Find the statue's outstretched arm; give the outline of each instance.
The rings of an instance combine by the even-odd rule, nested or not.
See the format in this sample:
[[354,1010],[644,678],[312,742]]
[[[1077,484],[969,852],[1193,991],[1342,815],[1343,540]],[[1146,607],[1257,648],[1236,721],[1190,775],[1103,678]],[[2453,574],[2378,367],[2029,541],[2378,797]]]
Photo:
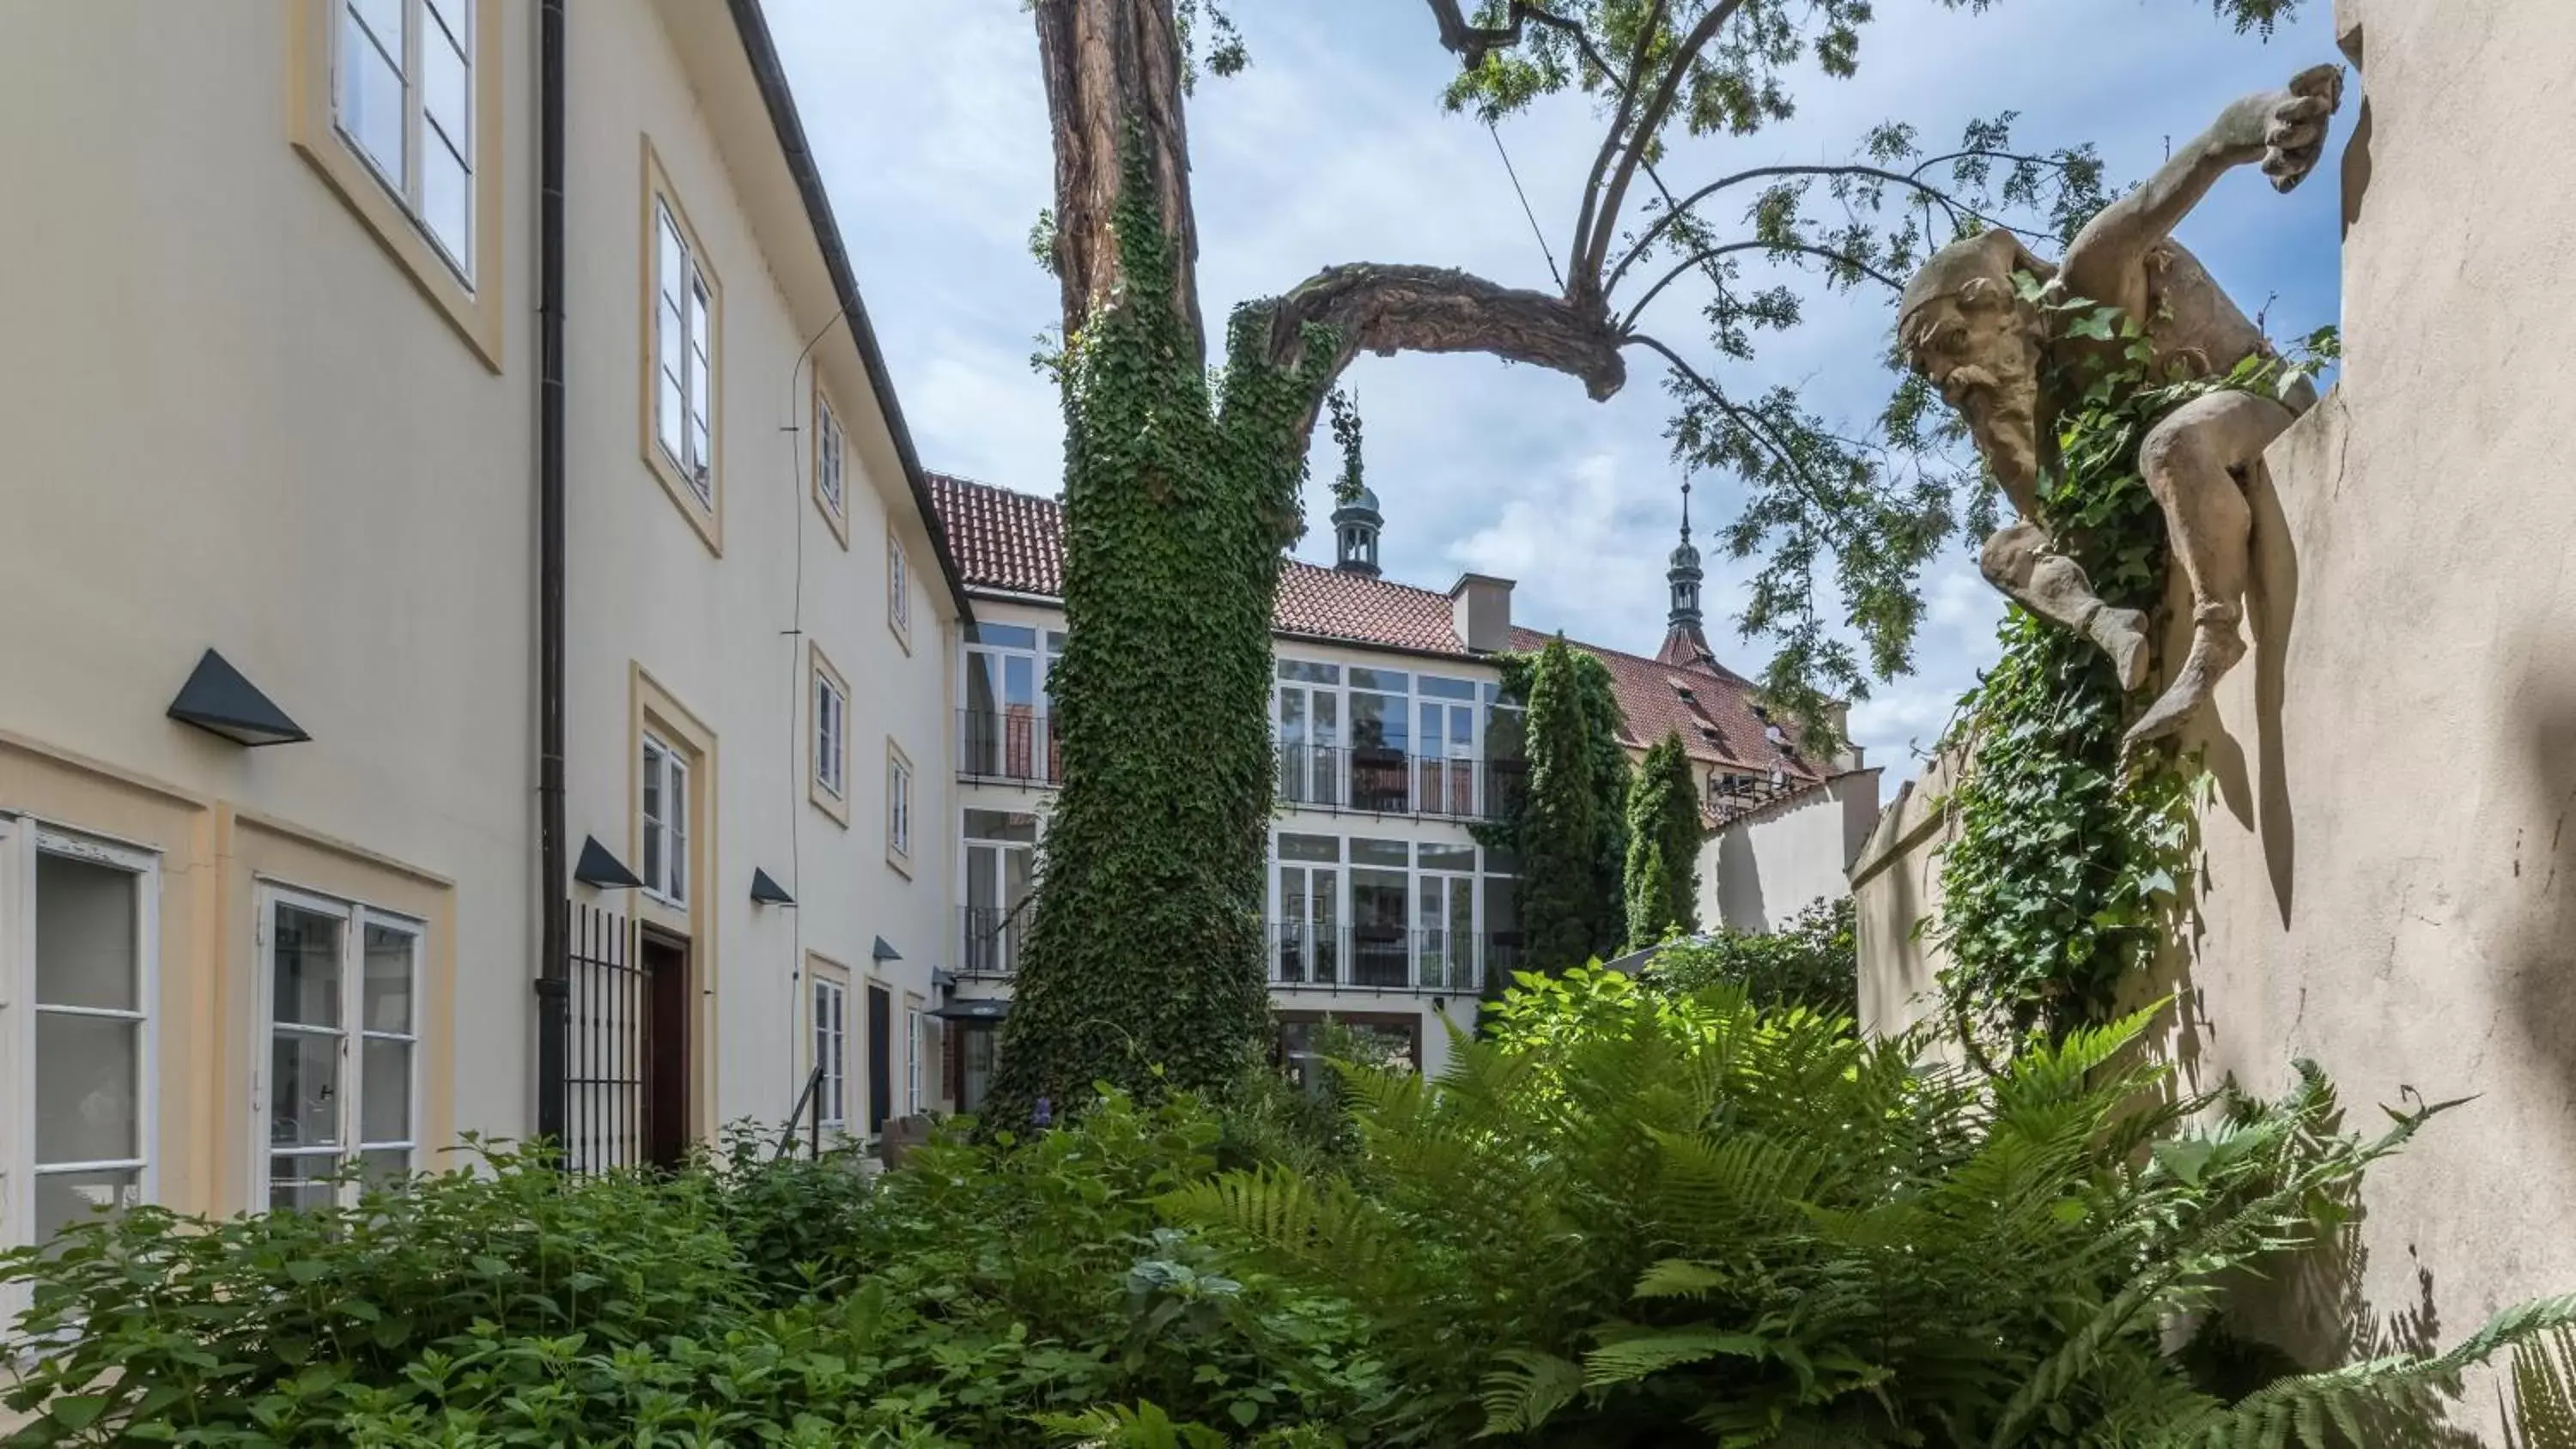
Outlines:
[[2302,72],[2283,89],[2249,95],[2230,105],[2210,128],[2180,150],[2143,185],[2101,211],[2069,246],[2065,268],[2073,279],[2106,275],[2105,267],[2124,268],[2166,237],[2227,170],[2258,161],[2278,191],[2288,192],[2303,180],[2321,156],[2329,120],[2341,102],[2342,74],[2339,66],[2321,65]]

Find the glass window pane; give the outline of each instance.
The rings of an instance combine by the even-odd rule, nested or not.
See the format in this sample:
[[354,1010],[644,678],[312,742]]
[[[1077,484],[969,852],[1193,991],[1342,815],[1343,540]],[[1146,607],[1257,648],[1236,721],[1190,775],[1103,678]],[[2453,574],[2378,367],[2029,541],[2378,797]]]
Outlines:
[[403,58],[404,30],[401,0],[350,0],[349,7],[357,19],[364,23],[398,66]]
[[[686,284],[684,269],[685,247],[667,208],[658,208],[659,224],[656,285],[661,298],[673,319],[679,316],[680,297]],[[663,356],[666,363],[677,365],[679,338],[675,334]]]
[[309,1210],[329,1207],[336,1201],[337,1185],[327,1180],[338,1168],[339,1160],[329,1153],[291,1156],[273,1156],[270,1160],[270,1208],[287,1210]]
[[39,1004],[139,1011],[139,877],[126,871],[80,859],[39,852],[36,871],[36,1000]]
[[109,1169],[98,1171],[40,1175],[35,1178],[34,1241],[41,1243],[50,1239],[65,1226],[101,1210],[116,1211],[140,1203],[139,1171],[132,1169]]
[[424,29],[420,82],[422,100],[427,120],[446,136],[460,154],[470,154],[471,80],[466,55],[433,25]]
[[130,1020],[39,1012],[35,1021],[36,1091],[36,1162],[61,1163],[125,1160],[140,1156],[138,1082],[140,1025]]
[[362,1027],[366,1031],[408,1034],[413,1030],[412,987],[418,937],[406,929],[370,922],[364,932]]
[[1409,676],[1404,672],[1353,666],[1350,671],[1350,681],[1353,688],[1377,690],[1400,694],[1409,692]]
[[641,875],[647,886],[654,889],[663,889],[662,874],[662,863],[665,852],[663,827],[648,819],[643,828],[643,855]]
[[656,408],[657,439],[673,459],[681,459],[685,445],[685,418],[680,386],[675,372],[666,371],[659,373]]
[[1336,665],[1293,660],[1279,660],[1277,666],[1280,679],[1329,684],[1339,683],[1341,669]]
[[691,470],[690,484],[702,501],[710,501],[711,482],[708,477],[711,464],[711,448],[708,429],[703,416],[693,416],[690,422],[690,447],[686,458]]
[[411,1139],[412,1043],[382,1038],[365,1038],[362,1045],[361,1117],[360,1142],[403,1142]]
[[1421,695],[1441,698],[1472,701],[1477,698],[1477,687],[1473,682],[1425,675],[1418,678],[1417,690]]
[[403,176],[405,87],[400,69],[401,33],[398,15],[393,25],[370,36],[368,27],[359,18],[360,6],[345,10],[336,60],[339,125],[379,171],[399,184]]
[[1339,861],[1339,839],[1332,837],[1282,833],[1278,838],[1278,854],[1281,859],[1332,862]]
[[1449,845],[1425,843],[1418,847],[1418,863],[1425,870],[1471,872],[1475,869],[1476,849],[1473,845]]
[[1026,813],[973,809],[964,811],[964,834],[971,839],[1033,843],[1036,838],[1035,815]]
[[381,1190],[395,1187],[412,1173],[413,1150],[409,1148],[380,1148],[361,1151],[360,1158],[361,1178],[371,1187]]
[[1037,642],[1037,632],[1033,627],[985,623],[978,623],[970,627],[969,642],[1009,648],[1035,649]]
[[427,0],[429,19],[446,29],[447,35],[461,50],[470,49],[473,23],[472,0]]
[[340,1142],[339,1109],[340,1039],[335,1035],[290,1031],[273,1033],[271,1061],[270,1143],[274,1147],[330,1145]]
[[434,131],[423,138],[423,221],[439,244],[462,272],[470,265],[470,178],[465,164]]
[[1409,863],[1410,853],[1405,842],[1355,838],[1350,841],[1350,858],[1353,864],[1393,866],[1400,869]]
[[272,1021],[315,1026],[338,1026],[341,1020],[343,933],[344,919],[279,901],[274,910],[272,938],[273,984]]

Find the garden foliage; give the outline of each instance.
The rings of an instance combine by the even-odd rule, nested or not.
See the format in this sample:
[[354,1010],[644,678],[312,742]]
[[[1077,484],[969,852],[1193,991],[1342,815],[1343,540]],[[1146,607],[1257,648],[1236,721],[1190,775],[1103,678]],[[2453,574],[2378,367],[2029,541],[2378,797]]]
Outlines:
[[1634,951],[1655,945],[1673,935],[1696,931],[1699,887],[1698,856],[1705,829],[1690,760],[1676,731],[1650,747],[1631,783],[1626,803],[1628,841],[1625,868],[1627,948]]
[[1668,992],[1691,994],[1710,986],[1732,983],[1757,1006],[1776,1009],[1802,1007],[1823,1015],[1856,1019],[1858,967],[1853,899],[1847,895],[1812,905],[1773,932],[1723,930],[1669,945],[1654,956],[1649,972],[1651,983]]

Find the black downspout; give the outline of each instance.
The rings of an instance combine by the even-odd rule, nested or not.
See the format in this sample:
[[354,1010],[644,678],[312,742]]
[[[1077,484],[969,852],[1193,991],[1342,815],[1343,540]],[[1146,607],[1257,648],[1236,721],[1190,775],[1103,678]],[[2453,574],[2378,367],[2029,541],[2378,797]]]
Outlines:
[[566,1145],[570,911],[565,846],[565,623],[566,511],[563,310],[565,238],[565,11],[563,0],[540,0],[540,117],[541,136],[539,457],[540,729],[540,864],[541,954],[538,974],[537,1133],[560,1146]]

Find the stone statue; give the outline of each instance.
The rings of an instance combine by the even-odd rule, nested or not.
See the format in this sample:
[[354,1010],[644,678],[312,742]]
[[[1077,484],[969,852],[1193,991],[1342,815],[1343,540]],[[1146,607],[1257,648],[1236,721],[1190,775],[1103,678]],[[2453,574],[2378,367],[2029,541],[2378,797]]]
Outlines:
[[[2170,233],[2227,170],[2257,161],[2278,191],[2289,192],[2314,168],[2342,93],[2341,70],[2329,64],[2302,72],[2283,89],[2242,98],[2136,191],[2103,210],[2076,237],[2055,269],[2031,255],[2012,232],[1999,230],[1953,244],[1933,256],[1903,292],[1898,336],[1913,366],[1962,414],[1984,459],[2021,517],[1985,543],[1980,568],[1991,582],[2030,609],[2092,639],[2112,658],[2125,689],[2139,689],[2150,665],[2147,620],[2136,610],[2108,608],[2035,520],[2042,469],[2054,466],[2060,399],[2049,396],[2044,372],[2117,356],[2110,344],[2052,333],[2051,314],[2023,298],[2013,274],[2025,271],[2064,293],[2120,308],[2137,323],[2154,352],[2157,374],[2180,362],[2196,375],[2225,374],[2247,357],[2272,355],[2264,337]],[[2194,629],[2189,654],[2165,690],[2128,734],[2131,747],[2170,734],[2207,700],[2216,682],[2245,652],[2238,630],[2249,555],[2250,512],[2239,479],[2315,397],[2302,381],[2285,401],[2241,391],[2209,392],[2155,422],[2140,446],[2140,471],[2167,516],[2171,546],[2192,584]]]

